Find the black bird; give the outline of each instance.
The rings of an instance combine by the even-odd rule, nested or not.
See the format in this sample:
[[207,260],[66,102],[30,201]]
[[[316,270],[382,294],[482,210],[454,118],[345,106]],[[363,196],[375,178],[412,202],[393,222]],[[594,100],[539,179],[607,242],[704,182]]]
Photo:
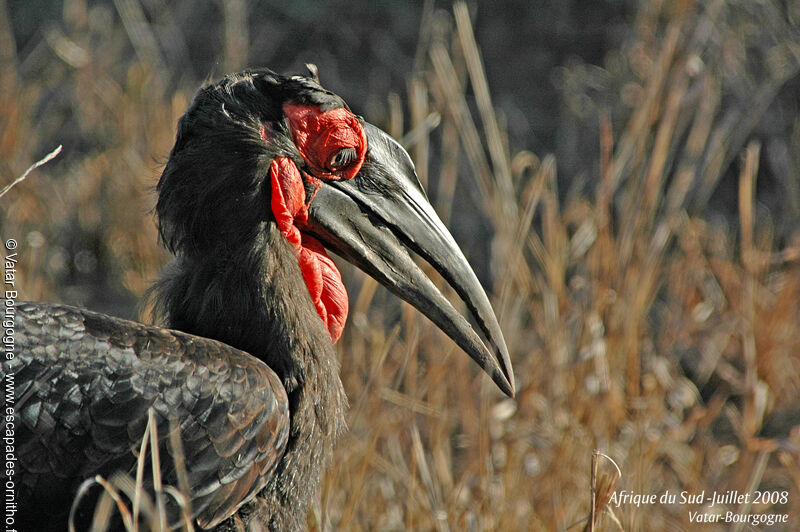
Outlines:
[[[15,307],[15,358],[2,364],[3,377],[13,372],[17,395],[13,425],[5,418],[3,431],[15,431],[19,529],[63,528],[78,485],[88,477],[135,470],[135,458],[151,407],[158,423],[164,483],[178,485],[167,439],[171,419],[178,422],[191,494],[192,516],[201,528],[233,529],[237,522],[254,529],[291,530],[303,528],[309,502],[313,497],[337,436],[344,430],[346,402],[334,347],[347,317],[347,299],[341,277],[325,248],[353,263],[426,315],[482,367],[505,393],[513,396],[514,384],[507,348],[489,301],[464,256],[428,202],[406,150],[386,134],[352,113],[340,97],[322,88],[314,77],[284,76],[262,68],[234,74],[201,89],[179,123],[176,140],[158,185],[156,212],[161,240],[176,256],[149,294],[164,329],[62,305],[24,302]],[[413,250],[437,269],[463,300],[478,330],[459,314],[409,256]]]

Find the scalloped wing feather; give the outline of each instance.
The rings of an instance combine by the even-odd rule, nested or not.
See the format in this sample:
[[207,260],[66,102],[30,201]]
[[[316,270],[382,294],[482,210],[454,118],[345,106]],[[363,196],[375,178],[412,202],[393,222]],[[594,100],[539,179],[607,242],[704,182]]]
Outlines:
[[19,466],[18,483],[32,492],[37,485],[61,479],[73,489],[85,478],[118,470],[132,471],[147,421],[148,408],[154,409],[162,454],[162,473],[165,483],[177,482],[168,442],[170,419],[178,421],[192,498],[193,513],[201,527],[209,529],[228,517],[266,485],[273,467],[286,448],[289,431],[288,397],[278,377],[267,365],[250,355],[219,342],[175,331],[145,325],[63,305],[22,302],[16,307],[16,359],[3,362],[0,377],[14,372],[16,384],[16,437]]

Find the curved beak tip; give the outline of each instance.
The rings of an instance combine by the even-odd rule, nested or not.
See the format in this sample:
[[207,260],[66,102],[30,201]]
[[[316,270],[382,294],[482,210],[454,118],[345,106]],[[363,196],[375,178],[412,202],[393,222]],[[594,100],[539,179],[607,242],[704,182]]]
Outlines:
[[515,384],[514,380],[513,373],[509,373],[507,379],[503,375],[505,382],[505,386],[501,385],[500,388],[505,394],[511,398],[514,398],[515,394]]
[[508,355],[503,350],[498,358],[492,361],[491,367],[485,367],[484,370],[490,375],[492,379],[502,392],[512,399],[515,395],[515,381],[512,367]]

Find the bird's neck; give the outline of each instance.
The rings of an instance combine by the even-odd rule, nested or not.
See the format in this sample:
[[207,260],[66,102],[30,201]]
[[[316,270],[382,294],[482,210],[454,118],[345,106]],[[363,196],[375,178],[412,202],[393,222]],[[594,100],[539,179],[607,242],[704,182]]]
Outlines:
[[265,362],[281,378],[288,393],[291,419],[291,430],[286,452],[253,511],[272,522],[274,529],[289,530],[302,527],[306,511],[300,511],[316,493],[322,471],[332,452],[334,441],[345,425],[346,399],[339,376],[339,367],[331,339],[312,302],[300,271],[295,253],[275,226],[267,222],[252,241],[221,256],[204,256],[195,260],[185,257],[177,259],[153,290],[156,313],[166,326],[193,334],[218,340],[249,353]]

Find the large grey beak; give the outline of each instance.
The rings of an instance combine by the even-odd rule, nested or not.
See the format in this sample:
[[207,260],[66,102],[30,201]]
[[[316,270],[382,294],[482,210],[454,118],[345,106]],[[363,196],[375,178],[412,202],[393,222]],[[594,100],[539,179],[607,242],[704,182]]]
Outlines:
[[[449,336],[486,371],[501,390],[509,396],[514,395],[514,377],[505,341],[487,296],[462,252],[431,206],[417,177],[410,157],[400,145],[377,127],[364,123],[369,149],[363,166],[357,176],[345,181],[327,181],[316,193],[310,205],[308,225],[302,230],[316,236],[325,246],[357,266],[424,314]],[[408,249],[417,253],[433,266],[455,290],[464,302],[485,340],[481,338],[465,317],[459,314],[411,258]]]

